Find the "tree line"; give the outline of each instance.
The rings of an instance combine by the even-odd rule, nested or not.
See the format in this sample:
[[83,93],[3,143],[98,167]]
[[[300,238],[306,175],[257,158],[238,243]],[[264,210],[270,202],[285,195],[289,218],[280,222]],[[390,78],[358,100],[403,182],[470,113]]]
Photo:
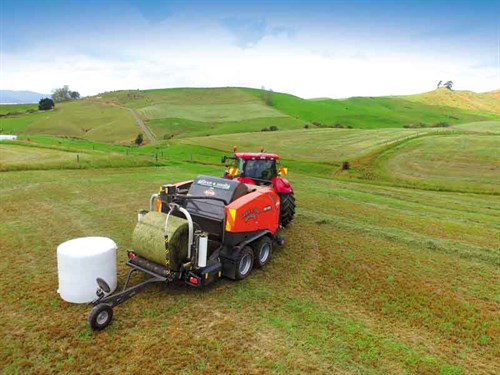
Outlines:
[[68,85],[65,85],[61,88],[57,88],[52,91],[51,99],[47,97],[43,98],[39,101],[39,110],[50,110],[55,107],[55,103],[81,99],[80,98],[80,93],[77,91],[71,91]]

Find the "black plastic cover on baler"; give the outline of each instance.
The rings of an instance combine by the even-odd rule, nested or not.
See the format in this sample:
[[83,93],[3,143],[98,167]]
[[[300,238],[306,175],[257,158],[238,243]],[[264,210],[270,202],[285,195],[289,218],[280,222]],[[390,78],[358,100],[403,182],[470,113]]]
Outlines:
[[190,199],[186,200],[184,206],[193,217],[194,220],[200,225],[202,229],[212,234],[221,236],[225,217],[225,206],[244,195],[248,192],[246,185],[233,180],[210,176],[200,175],[195,179],[191,185],[187,195],[197,197],[219,198],[225,201],[223,202],[218,200],[206,199]]

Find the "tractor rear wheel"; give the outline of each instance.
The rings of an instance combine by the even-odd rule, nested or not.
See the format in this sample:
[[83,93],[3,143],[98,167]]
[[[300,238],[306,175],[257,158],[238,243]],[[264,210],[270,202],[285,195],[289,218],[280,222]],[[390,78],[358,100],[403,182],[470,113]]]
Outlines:
[[252,269],[254,261],[254,254],[252,248],[246,245],[241,251],[237,259],[236,266],[235,279],[240,280],[245,279],[250,273]]
[[272,240],[267,236],[265,236],[252,243],[252,247],[254,252],[254,266],[257,268],[261,268],[265,266],[269,261],[271,257],[272,251]]
[[280,194],[280,224],[285,227],[293,220],[295,213],[295,209],[296,205],[295,203],[294,192],[286,194]]

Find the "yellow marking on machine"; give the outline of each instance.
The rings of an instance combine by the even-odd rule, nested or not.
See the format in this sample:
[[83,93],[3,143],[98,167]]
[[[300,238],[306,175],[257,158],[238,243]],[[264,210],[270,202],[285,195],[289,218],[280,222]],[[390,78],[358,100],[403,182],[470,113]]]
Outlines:
[[229,207],[228,211],[233,221],[233,223],[236,217],[236,209],[230,208]]

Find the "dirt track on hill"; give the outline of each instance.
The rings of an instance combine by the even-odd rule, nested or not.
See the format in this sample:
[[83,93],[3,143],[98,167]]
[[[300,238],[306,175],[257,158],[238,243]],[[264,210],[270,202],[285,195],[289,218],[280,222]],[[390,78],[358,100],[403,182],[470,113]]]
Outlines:
[[132,108],[127,108],[132,114],[138,125],[148,139],[150,143],[156,143],[156,139],[152,132],[149,129],[144,123],[135,110],[131,109]]

